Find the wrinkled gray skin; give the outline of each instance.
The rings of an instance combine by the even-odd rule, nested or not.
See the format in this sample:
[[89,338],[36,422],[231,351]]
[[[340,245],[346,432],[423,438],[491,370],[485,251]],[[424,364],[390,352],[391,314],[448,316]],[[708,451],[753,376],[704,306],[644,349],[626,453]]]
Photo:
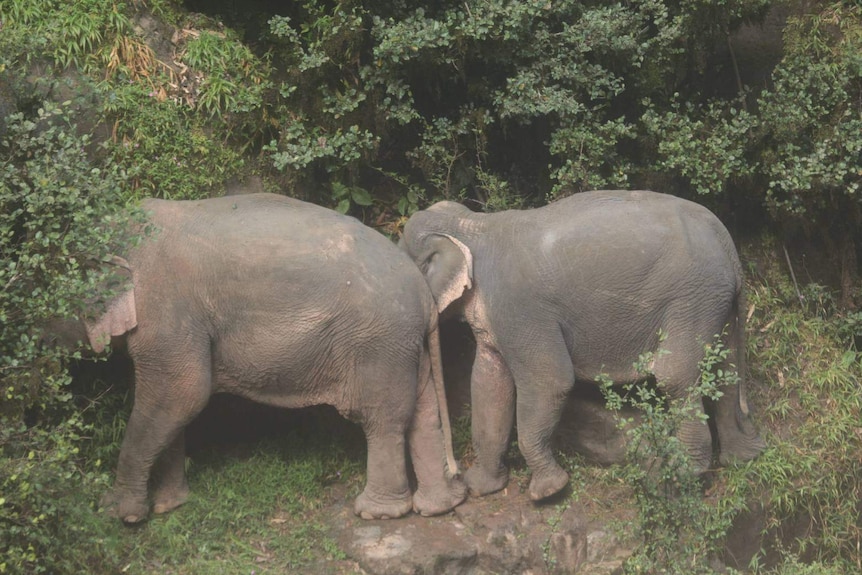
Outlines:
[[[135,365],[135,401],[123,441],[114,488],[105,503],[127,524],[143,520],[149,513],[148,481],[152,480],[154,511],[161,514],[183,504],[189,491],[184,473],[184,427],[204,408],[213,393],[227,392],[286,409],[328,403],[362,426],[368,440],[367,485],[355,504],[355,512],[364,518],[398,517],[413,509],[427,516],[448,511],[464,499],[466,490],[457,473],[448,435],[448,414],[438,409],[438,391],[442,391],[436,307],[423,277],[406,256],[386,238],[356,220],[321,207],[278,195],[258,194],[197,201],[149,200],[142,206],[157,229],[127,256],[134,287],[111,302],[104,316],[86,326],[93,348],[100,352],[109,337],[126,334],[127,349]],[[417,492],[411,495],[406,466],[408,445],[417,480]]]
[[[639,379],[633,365],[643,352],[667,350],[668,354],[658,355],[651,369],[671,397],[682,398],[697,379],[704,346],[727,326],[730,360],[745,375],[743,275],[733,241],[720,221],[708,210],[692,202],[653,192],[600,191],[577,194],[538,209],[479,214],[453,202],[441,202],[410,217],[400,244],[423,271],[442,313],[451,303],[471,327],[478,345],[471,380],[473,445],[477,460],[464,476],[472,494],[483,495],[505,487],[509,476],[503,461],[516,413],[519,446],[533,474],[529,492],[535,501],[553,495],[565,486],[569,478],[553,457],[550,443],[568,393],[576,380],[593,381],[603,373],[619,384]],[[764,447],[750,420],[742,382],[718,400],[715,415],[722,463],[733,458],[748,461]],[[678,433],[700,472],[706,469],[712,458],[711,434],[705,422],[687,421]],[[692,407],[704,409],[699,397]],[[660,330],[668,339],[659,343]]]

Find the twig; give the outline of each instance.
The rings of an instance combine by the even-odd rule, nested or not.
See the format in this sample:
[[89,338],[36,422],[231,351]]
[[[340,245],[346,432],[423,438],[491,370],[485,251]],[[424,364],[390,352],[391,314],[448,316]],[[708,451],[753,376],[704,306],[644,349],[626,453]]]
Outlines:
[[800,305],[804,307],[804,298],[800,292],[796,277],[794,272],[786,245],[784,245],[783,248],[784,253],[790,272],[791,276],[798,298],[800,302]]
[[3,289],[4,292],[8,290],[13,283],[21,277],[21,273],[17,273],[10,278],[6,284]]
[[741,77],[738,64],[729,29],[725,27],[725,32],[728,50],[730,55],[738,90],[744,111],[748,111],[744,88]]

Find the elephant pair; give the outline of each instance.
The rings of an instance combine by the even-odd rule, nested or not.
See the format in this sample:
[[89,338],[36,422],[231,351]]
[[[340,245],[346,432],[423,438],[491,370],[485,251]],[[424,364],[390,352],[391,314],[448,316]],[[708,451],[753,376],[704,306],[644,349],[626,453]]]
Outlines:
[[[147,482],[153,475],[155,512],[165,512],[182,503],[188,492],[183,470],[183,429],[203,408],[212,393],[229,392],[285,408],[328,403],[362,426],[368,441],[367,483],[354,508],[361,517],[397,517],[413,509],[428,516],[450,510],[467,496],[452,453],[438,342],[438,313],[453,305],[469,323],[478,342],[472,377],[472,431],[476,460],[465,476],[468,489],[478,496],[501,489],[508,480],[503,458],[517,412],[519,445],[533,473],[529,494],[539,500],[560,491],[569,479],[552,455],[550,441],[567,395],[576,380],[591,380],[601,373],[621,382],[638,378],[632,366],[642,352],[658,350],[660,330],[667,334],[652,370],[670,395],[682,397],[697,378],[704,343],[727,327],[732,360],[744,375],[742,272],[734,246],[725,228],[709,211],[688,201],[649,192],[592,192],[577,195],[536,210],[477,214],[458,204],[444,201],[410,217],[398,247],[352,218],[284,196],[259,194],[190,202],[147,201],[144,206],[157,230],[128,255],[132,287],[107,304],[106,313],[86,327],[97,352],[110,336],[125,335],[136,376],[135,402],[122,447],[112,500],[115,513],[128,523],[141,520],[148,514]],[[723,460],[752,458],[763,447],[749,417],[742,384],[717,402],[716,425]],[[713,454],[710,431],[701,421],[690,421],[678,433],[699,466],[704,469]],[[406,469],[405,440],[419,486],[411,495]]]

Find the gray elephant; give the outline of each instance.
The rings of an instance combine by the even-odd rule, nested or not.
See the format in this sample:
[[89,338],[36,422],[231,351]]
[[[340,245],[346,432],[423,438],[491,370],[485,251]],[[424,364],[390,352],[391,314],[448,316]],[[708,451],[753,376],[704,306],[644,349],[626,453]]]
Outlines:
[[[682,398],[698,378],[704,345],[727,328],[727,344],[741,378],[745,373],[743,272],[732,240],[722,223],[703,206],[668,195],[642,191],[596,191],[576,194],[538,209],[480,214],[454,202],[441,202],[413,215],[406,224],[400,244],[425,274],[441,314],[451,303],[472,328],[477,347],[471,378],[472,437],[476,460],[464,476],[472,494],[483,495],[505,487],[509,476],[503,460],[516,413],[519,446],[533,474],[529,492],[534,501],[553,495],[565,486],[569,477],[552,455],[551,439],[574,381],[593,381],[602,374],[619,383],[638,380],[634,364],[643,352],[665,350],[668,354],[657,354],[652,371],[671,397]],[[715,419],[722,461],[752,459],[764,446],[751,422],[742,382],[717,401]],[[677,433],[700,472],[711,463],[712,442],[707,424],[688,420]],[[703,410],[701,400],[691,406]]]
[[[227,392],[286,409],[328,403],[362,426],[368,441],[367,484],[355,503],[355,512],[363,518],[399,517],[412,509],[427,516],[450,510],[467,496],[453,457],[442,383],[436,308],[428,286],[412,262],[388,239],[354,219],[315,205],[273,194],[257,194],[196,201],[146,200],[143,206],[153,230],[126,257],[132,287],[111,300],[101,316],[86,324],[93,349],[101,351],[111,336],[124,336],[135,371],[135,400],[121,448],[114,488],[106,503],[127,524],[143,520],[149,513],[148,481],[152,482],[155,513],[167,512],[183,503],[189,493],[184,473],[184,428],[217,392]],[[415,495],[409,487],[406,458],[408,445],[418,485]]]

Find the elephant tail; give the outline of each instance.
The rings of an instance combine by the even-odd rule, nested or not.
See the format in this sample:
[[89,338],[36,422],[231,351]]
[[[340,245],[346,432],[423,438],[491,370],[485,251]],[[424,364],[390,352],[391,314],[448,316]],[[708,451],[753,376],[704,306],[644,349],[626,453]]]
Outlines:
[[747,309],[744,290],[740,289],[737,294],[735,305],[728,327],[729,346],[732,351],[732,361],[736,366],[738,374],[738,381],[735,394],[729,393],[718,400],[718,427],[720,447],[720,460],[723,465],[734,460],[748,461],[755,457],[767,446],[752,423],[747,396],[747,378],[745,328]]
[[745,294],[744,288],[740,288],[737,294],[734,312],[732,316],[730,328],[731,349],[735,350],[735,361],[738,373],[739,380],[738,391],[738,403],[740,411],[744,417],[748,417],[750,413],[747,397],[747,373],[746,350],[746,337],[745,332],[747,300]]
[[443,375],[442,357],[439,334],[439,320],[436,311],[431,314],[431,322],[427,336],[431,367],[431,373],[434,383],[444,440],[444,446],[450,478],[460,474],[454,454],[450,419]]

